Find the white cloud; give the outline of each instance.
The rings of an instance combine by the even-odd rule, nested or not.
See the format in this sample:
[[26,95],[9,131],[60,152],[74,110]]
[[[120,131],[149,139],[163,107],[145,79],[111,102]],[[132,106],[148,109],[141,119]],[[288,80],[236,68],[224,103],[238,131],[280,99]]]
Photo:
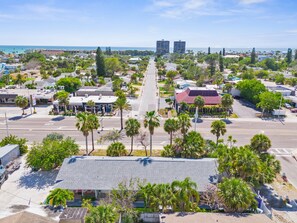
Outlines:
[[164,17],[173,18],[187,18],[195,16],[227,16],[249,14],[253,14],[258,12],[258,9],[253,8],[255,9],[251,10],[248,6],[247,8],[246,5],[263,2],[267,0],[235,0],[240,4],[233,4],[228,3],[224,0],[152,0],[152,5],[148,8],[152,11],[157,12],[160,16]]
[[268,0],[239,0],[239,2],[246,5],[255,4],[266,2]]

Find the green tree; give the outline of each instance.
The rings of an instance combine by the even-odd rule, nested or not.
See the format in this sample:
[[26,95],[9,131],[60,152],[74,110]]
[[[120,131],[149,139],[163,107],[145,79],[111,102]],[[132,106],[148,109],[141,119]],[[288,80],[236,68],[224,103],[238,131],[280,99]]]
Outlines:
[[118,109],[120,112],[120,117],[121,131],[123,128],[123,110],[129,110],[127,111],[131,110],[131,106],[128,102],[126,96],[124,94],[120,94],[117,99],[115,103],[114,104],[114,109]]
[[271,141],[266,135],[262,134],[257,134],[252,137],[250,145],[252,149],[257,152],[259,153],[266,152],[271,148]]
[[[197,112],[204,107],[205,103],[204,98],[201,96],[197,96],[196,98],[195,96],[194,103],[195,107],[196,105],[197,111]],[[199,116],[197,113],[198,117],[199,117]]]
[[139,133],[140,128],[141,126],[138,120],[133,118],[129,118],[125,123],[126,136],[131,137],[131,150],[129,154],[129,156],[132,154],[133,150],[133,140],[135,135],[136,137]]
[[181,181],[173,181],[171,186],[172,186],[176,199],[176,203],[178,203],[179,210],[182,212],[192,212],[197,210],[199,199],[199,194],[197,190],[197,184],[188,177]]
[[233,87],[234,86],[230,83],[226,83],[223,88],[223,91],[228,93],[229,94]]
[[255,64],[256,62],[256,53],[255,48],[252,49],[251,58],[251,64]]
[[259,103],[257,103],[257,107],[261,108],[263,111],[264,114],[266,110],[267,111],[270,112],[274,109],[277,109],[279,107],[281,99],[281,93],[276,93],[267,91],[265,92],[264,92],[259,95],[259,99],[260,99]]
[[145,208],[147,208],[151,205],[153,196],[154,196],[154,193],[156,184],[154,184],[148,183],[144,185],[140,185],[139,188],[139,194],[143,197],[144,201]]
[[224,94],[221,101],[222,106],[225,110],[229,111],[232,107],[234,100],[232,96],[233,95],[228,94]]
[[222,183],[219,183],[218,187],[219,189],[218,193],[219,197],[223,203],[225,212],[243,212],[249,209],[256,209],[257,205],[257,203],[255,199],[255,195],[252,191],[249,185],[241,179],[232,178],[230,179],[224,179]]
[[28,105],[28,99],[26,97],[22,96],[16,96],[15,100],[15,104],[22,109],[23,113],[22,111],[22,115],[25,115],[24,109],[25,111],[25,109]]
[[86,105],[91,109],[91,113],[94,113],[94,108],[96,104],[95,103],[93,100],[88,100],[90,101],[87,101]]
[[160,126],[160,121],[155,111],[146,112],[146,113],[144,121],[144,127],[149,129],[150,135],[150,156],[152,156],[152,137],[154,133],[154,129]]
[[107,156],[117,157],[118,156],[126,156],[127,152],[123,143],[119,142],[116,142],[112,143],[112,144],[108,146],[106,153]]
[[121,66],[120,65],[119,59],[115,57],[111,57],[109,58],[105,58],[105,63],[106,73],[109,75],[113,76],[115,72],[120,70]]
[[161,208],[161,212],[163,213],[167,211],[168,207],[173,206],[175,202],[176,199],[171,186],[170,184],[156,184],[154,188],[154,196],[152,196],[151,201],[151,205],[154,210],[157,211]]
[[55,188],[57,189],[52,190],[48,196],[47,195],[46,201],[45,203],[55,207],[58,206],[66,207],[66,202],[74,199],[74,194],[72,191],[59,188]]
[[295,49],[294,60],[297,60],[297,49]]
[[170,136],[170,145],[172,145],[173,135],[174,133],[178,131],[180,126],[179,127],[179,123],[177,119],[171,118],[172,119],[167,119],[164,124],[164,129]]
[[191,121],[189,115],[185,114],[181,114],[178,116],[178,120],[181,132],[183,136],[183,140],[185,140],[186,135],[188,131],[191,127]]
[[267,91],[266,87],[259,81],[255,79],[251,79],[253,80],[244,80],[237,83],[236,88],[241,91],[240,92],[241,97],[249,101],[254,104],[256,104],[260,101],[259,99],[259,95],[263,92]]
[[28,140],[25,138],[18,138],[18,137],[14,135],[10,135],[5,137],[0,141],[0,147],[1,147],[11,144],[17,144],[19,147],[20,153],[21,155],[27,153],[28,149],[28,145],[27,144]]
[[180,156],[183,158],[192,158],[196,159],[201,157],[205,152],[204,148],[205,146],[205,142],[201,135],[197,132],[195,131],[191,131],[186,134],[184,139],[177,138],[175,141],[175,145],[174,145],[176,153],[176,156]]
[[86,149],[86,155],[88,155],[89,154],[88,149],[88,138],[90,130],[89,114],[85,112],[81,112],[76,115],[76,128],[83,133],[84,137],[85,137]]
[[51,170],[61,166],[65,158],[78,154],[79,150],[79,146],[75,142],[74,140],[69,137],[61,140],[61,139],[54,140],[46,137],[41,143],[33,144],[32,148],[30,149],[26,158],[26,165],[36,170]]
[[58,100],[59,105],[60,105],[64,106],[64,110],[66,113],[67,109],[67,105],[69,104],[69,93],[63,90],[62,91],[58,91],[54,96],[54,99]]
[[57,86],[64,86],[64,90],[69,93],[72,93],[78,90],[82,85],[80,80],[78,79],[80,78],[70,77],[66,77],[59,79],[56,83]]
[[215,120],[217,121],[213,121],[211,125],[211,133],[216,136],[216,145],[218,145],[220,136],[222,136],[227,132],[226,127],[226,123],[220,120]]
[[290,47],[287,52],[286,59],[286,60],[289,65],[292,61],[292,50]]
[[209,68],[210,76],[214,76],[216,73],[216,64],[218,57],[218,55],[216,54],[211,54],[206,57],[206,61],[209,65],[208,70]]
[[96,65],[97,75],[100,76],[104,76],[102,77],[106,76],[105,61],[104,56],[100,47],[98,47],[96,53]]
[[116,208],[111,205],[99,205],[101,206],[92,207],[90,210],[88,215],[86,216],[85,221],[87,223],[113,223],[118,221],[118,214]]

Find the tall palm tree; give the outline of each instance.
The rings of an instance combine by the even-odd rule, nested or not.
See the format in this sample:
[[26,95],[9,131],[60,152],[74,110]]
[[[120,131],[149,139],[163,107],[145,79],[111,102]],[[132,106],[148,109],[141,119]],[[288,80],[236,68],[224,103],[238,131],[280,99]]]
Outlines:
[[173,192],[172,188],[170,184],[157,184],[154,189],[154,195],[151,202],[155,209],[159,209],[160,205],[161,207],[161,212],[166,212],[168,208],[168,207],[172,207],[175,202],[176,199]]
[[85,137],[86,147],[86,155],[88,155],[88,137],[90,130],[90,128],[89,123],[90,125],[89,118],[89,114],[85,112],[80,112],[82,113],[78,113],[76,116],[77,121],[76,124],[77,129],[82,132]]
[[69,104],[69,93],[63,90],[58,92],[54,95],[54,99],[57,100],[58,100],[59,105],[63,105],[64,106],[64,110],[66,113],[67,109],[67,105]]
[[174,133],[178,131],[180,127],[179,123],[177,119],[171,118],[172,119],[167,119],[164,124],[164,129],[170,136],[170,145],[172,145],[173,136],[173,132]]
[[160,121],[155,111],[146,112],[146,113],[144,121],[144,127],[149,129],[150,135],[150,156],[152,156],[152,137],[154,133],[154,129],[160,126]]
[[88,223],[112,223],[117,222],[117,221],[119,218],[116,208],[110,205],[100,205],[102,206],[92,207],[88,216],[86,216],[85,222]]
[[220,120],[215,120],[217,121],[213,121],[211,125],[211,133],[216,136],[216,145],[218,145],[219,140],[220,136],[225,134],[227,132],[226,127],[226,123]]
[[137,119],[130,118],[125,122],[126,128],[125,126],[126,134],[129,137],[131,137],[131,150],[129,154],[129,156],[132,154],[133,150],[133,142],[134,136],[138,135],[139,133],[140,128],[141,126]]
[[199,194],[197,191],[197,184],[188,177],[181,181],[177,181],[177,180],[172,182],[172,187],[177,199],[177,201],[179,204],[179,208],[182,212],[187,211],[193,211],[193,208],[197,207],[197,205],[199,201]]
[[203,107],[205,104],[204,98],[201,96],[197,96],[194,100],[194,105],[196,106],[197,110],[198,113],[199,111],[199,109],[203,108]]
[[92,100],[88,100],[90,101],[87,101],[86,105],[91,108],[91,113],[94,113],[95,102]]
[[127,100],[126,96],[119,96],[114,105],[114,109],[116,109],[120,110],[121,124],[121,131],[123,128],[123,110],[129,110],[127,111],[131,110],[131,106],[127,101]]
[[140,184],[140,193],[143,197],[144,198],[144,202],[145,208],[147,208],[151,205],[153,194],[154,196],[154,192],[156,185],[156,184],[147,183],[146,185],[142,186]]
[[47,196],[46,200],[46,204],[48,204],[55,207],[56,206],[61,206],[65,207],[67,201],[75,199],[74,198],[74,193],[71,191],[59,188],[55,188],[57,189],[52,190],[48,196]]
[[100,126],[98,118],[95,114],[88,114],[88,125],[91,132],[92,148],[93,149],[89,152],[88,156],[89,155],[95,150],[94,145],[94,132],[92,132],[100,127]]
[[190,118],[188,114],[182,114],[178,116],[178,120],[181,132],[183,136],[183,138],[184,140],[187,133],[191,126],[191,122]]
[[26,114],[24,112],[25,109],[28,105],[28,99],[26,97],[22,96],[16,96],[15,101],[16,105],[22,109],[22,115]]
[[222,98],[221,103],[223,108],[227,110],[225,111],[229,111],[230,108],[231,110],[234,100],[232,96],[233,95],[228,94],[224,94]]

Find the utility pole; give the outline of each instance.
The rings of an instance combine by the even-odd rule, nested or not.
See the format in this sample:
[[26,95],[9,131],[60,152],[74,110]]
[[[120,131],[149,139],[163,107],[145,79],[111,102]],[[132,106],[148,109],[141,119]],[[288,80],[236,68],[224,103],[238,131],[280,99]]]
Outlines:
[[279,105],[278,118],[279,120],[281,106],[282,104],[282,99],[283,95],[281,93],[280,105]]
[[197,131],[197,127],[198,115],[198,107],[196,107],[195,116],[194,115],[195,121],[195,133]]
[[6,112],[5,113],[5,117],[6,131],[8,137],[9,135],[8,128],[8,124]]

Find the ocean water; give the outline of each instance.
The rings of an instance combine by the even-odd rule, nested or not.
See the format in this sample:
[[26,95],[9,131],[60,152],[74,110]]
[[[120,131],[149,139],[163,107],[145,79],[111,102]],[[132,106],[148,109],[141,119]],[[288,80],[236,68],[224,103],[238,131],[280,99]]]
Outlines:
[[[0,51],[2,51],[5,53],[16,53],[18,54],[23,53],[27,50],[42,50],[40,49],[47,50],[63,50],[90,51],[95,50],[98,48],[95,46],[32,46],[10,45],[0,45]],[[113,51],[135,50],[140,50],[144,51],[145,50],[154,51],[157,49],[154,47],[111,47],[112,52]],[[278,51],[285,52],[288,50],[285,48],[256,48],[257,53],[258,52],[265,52]],[[252,48],[226,48],[226,52],[251,52]],[[188,48],[185,50],[191,50],[195,52],[207,52],[209,48]],[[218,52],[222,50],[222,48],[211,48],[211,52],[214,53]],[[106,47],[107,46],[103,46],[100,48],[104,51]],[[174,50],[170,48],[171,52]]]

